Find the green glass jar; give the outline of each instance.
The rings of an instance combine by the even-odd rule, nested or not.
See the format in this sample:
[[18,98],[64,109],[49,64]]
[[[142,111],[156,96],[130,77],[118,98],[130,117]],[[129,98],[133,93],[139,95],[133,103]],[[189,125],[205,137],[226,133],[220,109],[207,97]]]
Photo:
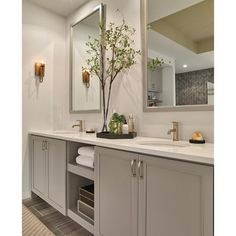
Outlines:
[[113,134],[122,134],[122,124],[124,123],[120,122],[117,122],[113,120],[112,119],[109,123],[109,132]]

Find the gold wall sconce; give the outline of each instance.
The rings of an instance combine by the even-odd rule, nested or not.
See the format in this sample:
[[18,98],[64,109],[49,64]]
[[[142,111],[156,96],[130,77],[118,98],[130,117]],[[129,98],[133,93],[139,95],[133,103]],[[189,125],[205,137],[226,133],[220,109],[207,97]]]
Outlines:
[[35,63],[35,76],[38,76],[39,78],[39,82],[41,83],[43,82],[43,78],[45,73],[45,65],[43,61],[40,63]]
[[86,88],[89,88],[90,86],[90,73],[88,69],[84,68],[82,68],[82,81],[84,85],[85,83]]

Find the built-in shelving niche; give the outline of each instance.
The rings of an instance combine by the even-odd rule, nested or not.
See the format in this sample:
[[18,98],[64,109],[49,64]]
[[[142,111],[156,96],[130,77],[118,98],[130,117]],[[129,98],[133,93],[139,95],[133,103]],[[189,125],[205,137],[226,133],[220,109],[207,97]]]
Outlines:
[[67,192],[68,216],[83,227],[93,234],[94,234],[94,221],[85,215],[77,211],[77,202],[79,199],[79,191],[80,187],[83,187],[94,183],[94,170],[90,168],[84,167],[77,164],[76,163],[75,159],[78,155],[78,149],[79,147],[87,145],[87,144],[80,143],[74,142],[68,142],[67,145],[67,179],[68,183],[67,184],[68,188]]

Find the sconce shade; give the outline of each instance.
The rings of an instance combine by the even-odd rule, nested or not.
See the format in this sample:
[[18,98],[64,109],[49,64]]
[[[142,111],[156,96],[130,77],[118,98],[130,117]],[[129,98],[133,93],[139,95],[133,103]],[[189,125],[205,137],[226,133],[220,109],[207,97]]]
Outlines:
[[89,88],[90,86],[90,74],[88,70],[84,69],[83,71],[82,69],[82,80],[86,87]]
[[35,63],[35,76],[38,76],[39,78],[40,83],[44,82],[43,81],[43,79],[45,72],[45,64],[43,63]]

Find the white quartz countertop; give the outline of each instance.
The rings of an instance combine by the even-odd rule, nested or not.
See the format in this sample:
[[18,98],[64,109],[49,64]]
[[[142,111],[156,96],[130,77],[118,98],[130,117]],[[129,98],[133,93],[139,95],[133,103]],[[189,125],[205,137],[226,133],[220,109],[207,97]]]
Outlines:
[[[117,149],[127,151],[158,156],[165,157],[178,160],[188,161],[205,164],[212,165],[214,164],[214,144],[210,143],[200,144],[191,144],[186,141],[174,141],[167,139],[144,137],[137,137],[133,139],[109,139],[97,138],[95,134],[89,134],[70,131],[56,130],[58,131],[48,130],[30,130],[28,134],[47,137],[52,138],[83,143],[104,147]],[[144,145],[142,144],[154,143],[154,145]],[[160,143],[165,145],[155,145],[155,143]]]

